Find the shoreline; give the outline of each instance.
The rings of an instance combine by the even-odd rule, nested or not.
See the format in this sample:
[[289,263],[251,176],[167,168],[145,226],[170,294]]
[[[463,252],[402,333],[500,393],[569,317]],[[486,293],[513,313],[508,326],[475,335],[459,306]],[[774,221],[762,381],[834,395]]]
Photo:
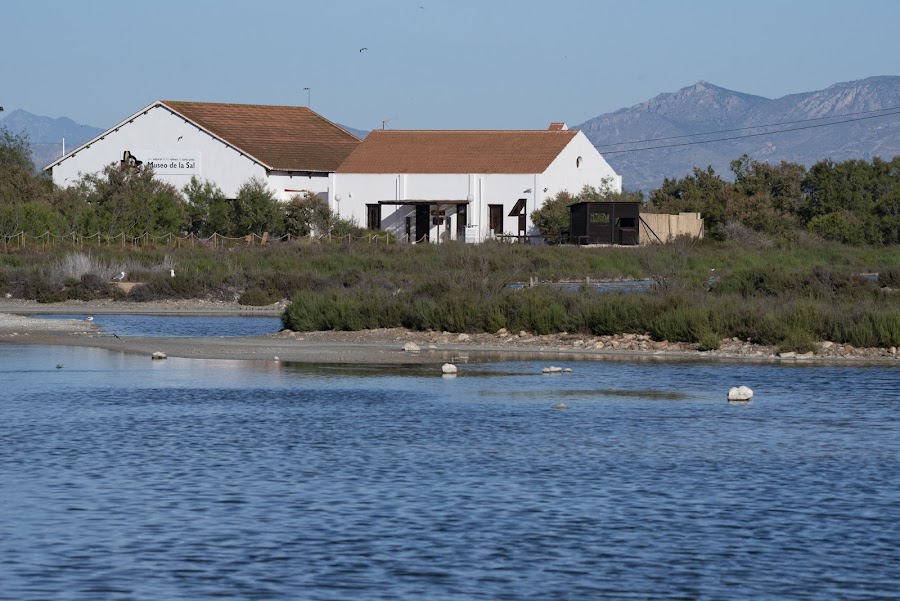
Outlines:
[[718,350],[700,352],[695,344],[652,341],[647,335],[590,336],[575,334],[532,335],[525,332],[515,334],[502,330],[493,334],[461,334],[445,332],[417,332],[399,328],[357,331],[295,332],[287,330],[268,335],[247,337],[129,337],[102,333],[95,324],[81,319],[47,320],[29,317],[36,314],[121,314],[202,316],[223,315],[281,315],[281,304],[242,310],[238,304],[203,301],[170,301],[154,303],[119,303],[112,301],[70,301],[52,305],[0,299],[0,343],[89,347],[148,356],[158,351],[170,357],[292,362],[312,364],[405,364],[482,363],[513,361],[593,361],[600,360],[722,362],[728,363],[848,366],[900,366],[897,349],[858,349],[851,346],[823,342],[817,354],[778,353],[776,349],[733,339],[723,341]]

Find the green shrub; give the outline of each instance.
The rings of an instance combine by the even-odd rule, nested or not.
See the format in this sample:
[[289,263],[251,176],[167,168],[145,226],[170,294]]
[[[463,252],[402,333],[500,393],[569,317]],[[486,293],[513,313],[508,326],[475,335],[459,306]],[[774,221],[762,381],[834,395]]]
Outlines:
[[244,291],[238,299],[238,303],[242,305],[255,306],[266,306],[277,302],[281,298],[273,289],[265,289],[257,287],[253,287]]
[[[649,330],[652,336],[658,340],[682,341],[694,343],[699,342],[703,338],[708,341],[714,335],[707,310],[701,306],[683,304],[664,311],[650,321]],[[716,347],[718,344],[718,334],[717,338]]]
[[895,267],[886,267],[878,271],[878,283],[882,286],[892,288],[900,288],[900,267],[893,266]]

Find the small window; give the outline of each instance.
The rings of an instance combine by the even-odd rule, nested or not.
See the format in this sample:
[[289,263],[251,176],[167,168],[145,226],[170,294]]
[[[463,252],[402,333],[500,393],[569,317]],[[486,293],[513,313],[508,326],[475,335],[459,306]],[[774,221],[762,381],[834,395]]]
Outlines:
[[576,168],[579,169],[582,167],[583,159],[580,155],[576,160]]
[[616,227],[623,228],[635,228],[635,218],[631,217],[621,217],[616,219]]
[[602,212],[590,212],[590,222],[594,224],[610,224],[610,217],[608,213]]

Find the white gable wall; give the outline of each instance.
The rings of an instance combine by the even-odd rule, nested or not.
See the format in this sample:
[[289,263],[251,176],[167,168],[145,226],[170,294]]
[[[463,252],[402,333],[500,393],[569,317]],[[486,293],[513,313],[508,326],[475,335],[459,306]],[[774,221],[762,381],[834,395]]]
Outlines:
[[125,151],[129,151],[139,160],[146,162],[148,153],[167,158],[180,159],[194,158],[195,164],[191,169],[184,160],[185,168],[157,169],[156,178],[171,184],[180,190],[189,182],[192,176],[215,183],[228,198],[235,198],[240,187],[252,177],[264,179],[277,198],[285,199],[306,189],[318,193],[327,193],[330,179],[327,174],[302,175],[275,172],[268,176],[264,167],[241,152],[214,137],[161,106],[154,105],[110,130],[97,139],[52,167],[52,179],[59,187],[71,186],[81,175],[101,172],[107,164],[119,164]]
[[597,189],[601,188],[606,180],[612,192],[621,192],[622,186],[622,179],[612,168],[583,133],[579,131],[577,134],[549,166],[543,175],[543,186],[548,188],[547,196],[553,197],[558,192],[564,190],[576,195],[587,185]]

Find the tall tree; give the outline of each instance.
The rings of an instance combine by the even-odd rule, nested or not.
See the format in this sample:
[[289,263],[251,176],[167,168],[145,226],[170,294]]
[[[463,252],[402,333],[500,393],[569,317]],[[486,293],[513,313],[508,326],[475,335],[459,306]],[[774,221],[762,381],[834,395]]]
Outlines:
[[277,200],[265,181],[254,176],[240,187],[232,205],[232,223],[237,235],[272,233],[280,232],[283,226],[283,218]]

